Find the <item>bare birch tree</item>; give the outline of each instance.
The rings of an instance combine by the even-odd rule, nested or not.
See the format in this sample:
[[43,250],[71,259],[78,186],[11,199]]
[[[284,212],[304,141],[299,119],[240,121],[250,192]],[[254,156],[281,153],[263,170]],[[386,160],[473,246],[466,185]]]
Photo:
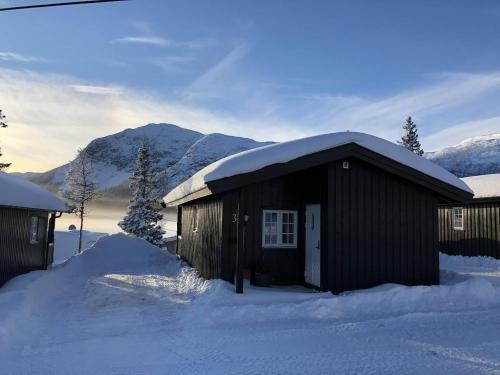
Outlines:
[[97,184],[94,179],[94,169],[90,157],[85,149],[79,149],[75,158],[69,165],[69,169],[65,176],[66,186],[63,191],[63,196],[67,201],[72,211],[80,220],[78,253],[82,252],[82,238],[84,219],[88,212],[88,203],[101,196],[97,189]]

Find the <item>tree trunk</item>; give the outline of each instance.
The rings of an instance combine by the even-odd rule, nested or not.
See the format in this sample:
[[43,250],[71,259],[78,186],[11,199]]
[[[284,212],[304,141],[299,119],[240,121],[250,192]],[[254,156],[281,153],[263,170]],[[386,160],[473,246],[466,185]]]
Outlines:
[[83,222],[84,218],[83,217],[83,212],[80,217],[80,222],[79,237],[79,241],[78,254],[80,254],[82,250],[82,238],[83,226]]

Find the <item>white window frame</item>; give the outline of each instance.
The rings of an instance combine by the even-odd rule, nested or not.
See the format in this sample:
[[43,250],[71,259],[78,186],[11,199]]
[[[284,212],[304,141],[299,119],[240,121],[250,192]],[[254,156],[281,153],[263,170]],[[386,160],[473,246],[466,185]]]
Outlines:
[[[297,226],[298,210],[283,210],[267,209],[263,210],[262,219],[262,248],[297,248],[298,224]],[[266,244],[265,239],[265,228],[266,226],[265,217],[267,213],[277,213],[277,244]],[[283,218],[283,214],[293,214],[294,218],[293,225],[294,223],[293,239],[293,243],[289,244],[284,244],[282,236],[283,232],[282,230]]]
[[[464,222],[463,207],[453,207],[452,210],[452,224],[453,230],[464,230]],[[458,210],[460,213],[460,223],[458,223],[459,220],[457,216]]]
[[[30,244],[37,244],[39,241],[39,224],[40,220],[38,216],[31,216],[30,221]],[[33,227],[36,225],[36,228]]]

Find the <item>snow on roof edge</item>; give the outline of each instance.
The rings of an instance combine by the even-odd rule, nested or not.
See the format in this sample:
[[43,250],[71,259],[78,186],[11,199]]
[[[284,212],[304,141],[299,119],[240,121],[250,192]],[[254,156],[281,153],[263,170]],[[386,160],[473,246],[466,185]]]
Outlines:
[[48,191],[37,185],[20,177],[10,174],[4,172],[0,172],[0,206],[30,209],[37,209],[47,211],[68,212],[68,209],[65,203],[57,197]]
[[495,174],[491,174],[465,177],[460,180],[464,181],[474,193],[474,198],[487,198],[500,197],[500,173]]
[[354,143],[425,174],[471,194],[472,191],[462,180],[438,165],[409,151],[402,147],[384,139],[368,134],[356,132],[339,132],[314,136],[265,146],[245,151],[226,157],[207,166],[169,192],[164,198],[166,204],[171,203],[204,189],[207,183],[213,181],[258,170],[270,165],[288,162],[303,156],[348,144]]

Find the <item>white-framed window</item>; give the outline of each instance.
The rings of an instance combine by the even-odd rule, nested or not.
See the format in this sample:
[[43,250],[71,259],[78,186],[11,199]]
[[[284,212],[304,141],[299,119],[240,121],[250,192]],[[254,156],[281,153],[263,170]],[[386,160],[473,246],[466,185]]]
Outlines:
[[262,242],[262,246],[267,248],[272,247],[297,247],[297,218],[298,216],[297,211],[289,210],[263,210],[263,223]]
[[33,216],[31,217],[30,234],[30,242],[31,244],[35,244],[38,243],[38,232],[39,220],[38,216]]
[[453,229],[456,230],[463,230],[464,228],[463,215],[463,207],[453,207],[452,210],[452,221]]
[[198,230],[198,205],[195,205],[193,208],[193,232],[197,232]]

